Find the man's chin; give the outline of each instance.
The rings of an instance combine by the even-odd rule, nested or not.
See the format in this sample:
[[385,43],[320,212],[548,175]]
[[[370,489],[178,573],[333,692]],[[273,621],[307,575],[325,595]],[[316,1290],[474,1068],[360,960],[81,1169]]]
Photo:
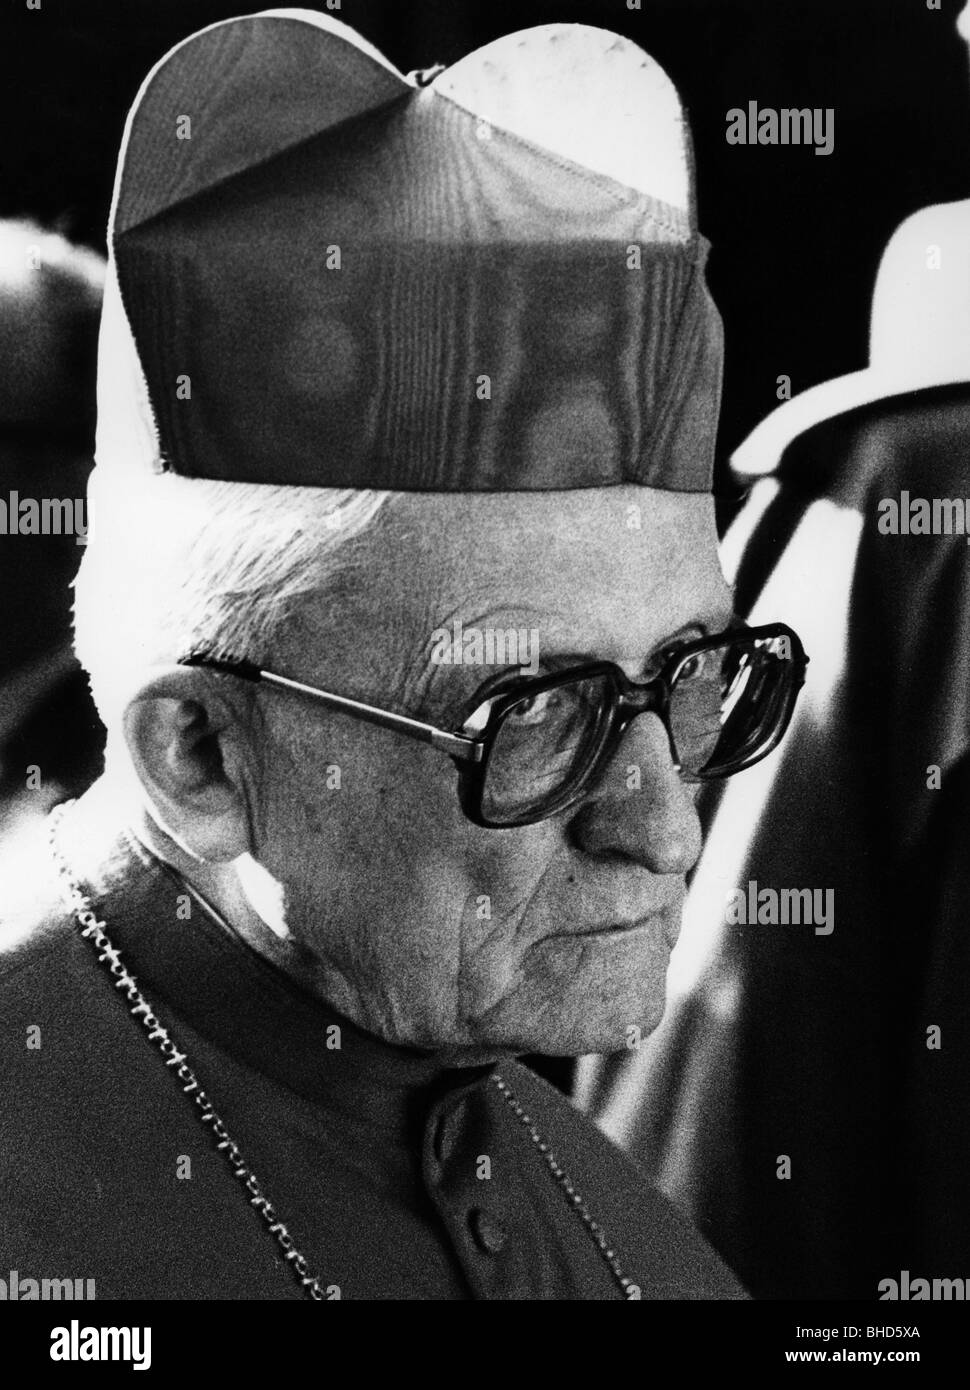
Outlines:
[[491,1043],[480,1050],[499,1056],[543,1055],[553,1057],[576,1057],[593,1054],[605,1055],[638,1050],[641,1044],[658,1026],[663,1016],[666,1001],[664,991],[654,989],[648,999],[611,1000],[608,1005],[598,1009],[592,1000],[540,1025],[534,1020],[524,1021],[517,1027],[511,1021],[507,1031],[493,1033]]
[[529,1036],[528,1052],[560,1056],[577,1056],[595,1053],[610,1054],[637,1047],[660,1023],[666,1006],[666,977],[679,918],[660,914],[649,921],[626,927],[604,929],[582,936],[571,934],[548,940],[542,953],[548,972],[541,986],[542,1005],[529,1020],[520,1015],[523,1035]]

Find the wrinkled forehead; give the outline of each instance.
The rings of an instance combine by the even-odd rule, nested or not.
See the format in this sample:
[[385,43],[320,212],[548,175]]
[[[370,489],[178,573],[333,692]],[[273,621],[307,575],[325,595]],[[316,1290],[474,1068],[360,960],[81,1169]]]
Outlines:
[[371,621],[388,631],[407,632],[412,651],[445,623],[515,622],[537,628],[550,649],[596,652],[612,659],[644,651],[691,623],[715,629],[730,617],[731,597],[720,568],[712,497],[629,485],[542,493],[403,495],[396,497],[369,540],[368,580],[358,591]]

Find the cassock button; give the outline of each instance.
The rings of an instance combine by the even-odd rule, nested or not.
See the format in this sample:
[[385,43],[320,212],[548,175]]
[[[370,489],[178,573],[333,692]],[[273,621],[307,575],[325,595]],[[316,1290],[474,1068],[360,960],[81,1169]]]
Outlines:
[[494,1255],[502,1252],[508,1237],[508,1232],[502,1223],[481,1209],[475,1208],[469,1213],[469,1223],[476,1243],[485,1253]]

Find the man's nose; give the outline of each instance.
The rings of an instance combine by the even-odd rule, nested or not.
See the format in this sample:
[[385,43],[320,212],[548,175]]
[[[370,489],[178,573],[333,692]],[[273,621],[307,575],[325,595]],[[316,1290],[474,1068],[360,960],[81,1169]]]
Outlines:
[[692,794],[675,769],[666,732],[656,713],[638,716],[627,729],[615,753],[596,786],[572,817],[571,835],[580,850],[599,858],[613,858],[637,862],[657,874],[686,874],[699,857],[702,841],[701,829]]

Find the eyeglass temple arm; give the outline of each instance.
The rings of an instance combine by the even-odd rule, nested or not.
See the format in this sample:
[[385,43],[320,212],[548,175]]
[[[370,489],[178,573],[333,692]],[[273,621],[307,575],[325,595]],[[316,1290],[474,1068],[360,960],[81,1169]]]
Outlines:
[[313,699],[329,708],[343,711],[377,726],[395,730],[404,735],[433,746],[464,761],[479,762],[482,757],[482,746],[478,740],[449,732],[410,717],[383,710],[344,696],[333,694],[260,668],[254,663],[242,660],[217,660],[199,656],[188,656],[179,664],[205,667],[257,683],[263,683]]

